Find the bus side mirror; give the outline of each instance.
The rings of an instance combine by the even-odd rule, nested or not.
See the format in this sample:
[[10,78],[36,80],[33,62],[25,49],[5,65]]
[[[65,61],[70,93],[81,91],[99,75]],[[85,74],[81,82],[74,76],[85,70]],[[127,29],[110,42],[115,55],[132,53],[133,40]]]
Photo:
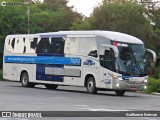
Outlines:
[[92,51],[87,55],[97,58],[98,57],[97,50],[94,50]]
[[115,57],[119,57],[119,51],[117,47],[112,45],[102,44],[102,46],[106,47],[113,50],[114,52]]
[[152,54],[153,58],[153,62],[156,63],[156,59],[157,59],[156,53],[152,50],[150,49],[146,49],[146,51]]

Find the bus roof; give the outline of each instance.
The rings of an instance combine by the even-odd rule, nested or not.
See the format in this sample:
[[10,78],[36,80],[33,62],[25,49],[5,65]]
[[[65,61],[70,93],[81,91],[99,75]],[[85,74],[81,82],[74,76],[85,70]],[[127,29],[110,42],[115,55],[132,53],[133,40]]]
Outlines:
[[37,34],[35,35],[42,36],[58,36],[63,35],[61,36],[74,35],[88,35],[99,36],[103,36],[108,38],[109,39],[120,42],[134,43],[137,44],[143,44],[143,42],[139,39],[133,36],[126,34],[118,32],[108,31],[92,30],[94,31],[63,31],[55,32],[43,33]]
[[91,31],[66,31],[52,32],[44,33],[32,34],[16,35],[10,35],[6,37],[27,37],[25,36],[32,37],[37,37],[42,36],[40,37],[44,36],[43,37],[47,36],[45,37],[50,36],[63,36],[74,35],[72,36],[77,35],[86,35],[99,36],[103,36],[109,39],[120,42],[124,42],[138,44],[143,44],[143,42],[139,39],[133,36],[126,34],[118,32],[109,31],[93,30]]

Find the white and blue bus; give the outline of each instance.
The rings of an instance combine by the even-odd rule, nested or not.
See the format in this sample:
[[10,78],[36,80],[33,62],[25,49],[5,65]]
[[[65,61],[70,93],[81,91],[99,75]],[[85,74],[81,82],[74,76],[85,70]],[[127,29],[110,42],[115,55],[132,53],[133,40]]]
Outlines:
[[123,95],[127,91],[133,90],[136,91],[146,90],[147,88],[148,71],[146,53],[148,50],[153,56],[153,60],[156,61],[156,55],[153,50],[145,49],[143,42],[137,38],[126,34],[116,32],[106,31],[60,31],[58,32],[42,33],[38,34],[20,35],[10,35],[6,37],[4,49],[3,72],[3,78],[8,80],[17,81],[21,82],[22,86],[27,87],[33,87],[38,84],[43,84],[49,89],[56,89],[59,85],[82,86],[86,87],[88,92],[92,94],[97,93],[98,90],[111,90],[115,91],[117,95]]

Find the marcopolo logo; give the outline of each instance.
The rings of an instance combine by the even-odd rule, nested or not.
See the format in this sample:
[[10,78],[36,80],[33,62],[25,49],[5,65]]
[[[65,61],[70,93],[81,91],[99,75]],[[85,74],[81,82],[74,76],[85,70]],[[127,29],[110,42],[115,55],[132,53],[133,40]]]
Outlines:
[[84,63],[83,61],[83,65],[89,65],[87,66],[95,65],[95,63],[91,60],[87,59]]
[[1,4],[2,7],[11,6],[20,6],[25,4],[21,2],[10,2],[2,1]]

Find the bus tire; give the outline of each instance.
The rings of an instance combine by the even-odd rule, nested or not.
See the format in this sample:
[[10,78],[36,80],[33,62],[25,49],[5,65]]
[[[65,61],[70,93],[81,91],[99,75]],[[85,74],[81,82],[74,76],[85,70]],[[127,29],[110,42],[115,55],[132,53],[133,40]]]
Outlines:
[[90,94],[96,94],[97,92],[96,84],[95,83],[95,79],[92,77],[88,77],[86,86],[87,88],[87,92]]
[[57,85],[49,84],[45,84],[45,87],[48,89],[54,90],[59,86]]
[[27,72],[23,72],[25,73],[22,73],[20,80],[21,81],[21,85],[24,87],[34,87],[36,85],[34,83],[30,83],[29,80],[29,76]]
[[116,95],[119,96],[123,96],[124,95],[126,91],[124,90],[115,90]]

